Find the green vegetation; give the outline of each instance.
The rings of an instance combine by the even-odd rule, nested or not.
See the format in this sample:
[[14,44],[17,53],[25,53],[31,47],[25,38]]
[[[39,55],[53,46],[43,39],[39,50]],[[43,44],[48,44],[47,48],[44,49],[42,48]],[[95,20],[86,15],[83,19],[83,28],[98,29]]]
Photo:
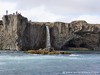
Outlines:
[[41,54],[46,55],[47,54],[51,55],[56,54],[72,54],[68,52],[63,52],[52,50],[53,51],[45,50],[28,50],[26,51],[25,52],[25,53],[36,54]]

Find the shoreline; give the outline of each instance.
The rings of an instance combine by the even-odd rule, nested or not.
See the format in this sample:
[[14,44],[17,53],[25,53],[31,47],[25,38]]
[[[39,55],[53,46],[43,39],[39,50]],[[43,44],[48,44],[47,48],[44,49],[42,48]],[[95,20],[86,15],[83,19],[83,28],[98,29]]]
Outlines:
[[57,50],[28,50],[24,52],[26,53],[33,54],[37,54],[50,55],[63,54],[70,54],[72,53],[65,51],[66,52],[62,52]]
[[56,50],[51,51],[45,50],[28,50],[24,51],[10,50],[0,50],[0,54],[3,53],[7,53],[5,52],[10,53],[16,53],[14,52],[20,53],[20,52],[28,54],[36,54],[49,55],[56,55],[63,54],[61,55],[66,54],[100,54],[100,51],[99,50],[93,51],[86,51],[72,50],[62,50],[64,51]]

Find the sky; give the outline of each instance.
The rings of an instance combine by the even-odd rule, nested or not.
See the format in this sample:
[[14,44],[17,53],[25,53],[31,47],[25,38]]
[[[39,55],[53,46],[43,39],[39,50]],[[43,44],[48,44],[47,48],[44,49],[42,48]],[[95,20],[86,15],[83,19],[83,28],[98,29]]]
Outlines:
[[99,23],[100,25],[100,0],[0,0],[0,19],[2,19],[2,16],[6,14],[6,10],[8,10],[8,14],[11,14],[17,11],[30,20],[40,22],[54,22],[58,21],[65,22],[70,22],[76,20],[84,20],[88,22],[89,23]]

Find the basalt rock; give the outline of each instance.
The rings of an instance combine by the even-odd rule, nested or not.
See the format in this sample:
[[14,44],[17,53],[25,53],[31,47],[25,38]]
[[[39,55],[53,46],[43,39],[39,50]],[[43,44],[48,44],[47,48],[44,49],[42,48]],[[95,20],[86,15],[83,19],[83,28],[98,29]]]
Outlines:
[[87,48],[89,50],[100,50],[100,25],[98,24],[99,25],[95,24],[89,24],[84,21],[75,21],[71,23],[72,27],[71,25],[72,29],[74,29],[72,34],[80,36],[80,37],[75,38],[75,37],[66,42],[62,47],[62,49],[66,49],[65,50],[72,47],[73,48],[81,48],[79,49],[83,48]]
[[100,50],[100,25],[98,24],[89,24],[85,21],[74,21],[70,23],[66,23],[58,22],[54,23],[53,27],[51,29],[51,41],[52,47],[54,47],[56,49],[65,50],[69,48],[69,47],[73,47],[78,48],[79,46],[80,50],[82,48],[88,48],[90,50]]
[[1,31],[0,32],[2,37],[0,39],[0,49],[4,49],[5,51],[5,49],[14,50],[20,50],[35,49],[44,48],[45,46],[45,27],[43,23],[33,23],[28,21],[28,19],[19,14],[15,14],[17,15],[4,15],[3,18],[3,25],[1,29],[3,30]]
[[70,48],[68,47],[83,48],[88,48],[90,50],[100,50],[100,24],[90,24],[85,21],[74,21],[70,23],[56,22],[52,23],[48,22],[34,22],[28,21],[28,19],[20,14],[13,14],[9,15],[4,15],[2,19],[2,21],[0,21],[0,49],[6,50],[4,49],[15,50],[29,50],[33,49],[36,50],[41,48],[45,48],[46,46],[46,26],[49,26],[50,34],[50,36],[51,48],[56,49],[62,49],[64,50]]
[[66,42],[66,40],[70,34],[69,28],[69,24],[61,22],[55,22],[54,24],[53,22],[53,27],[50,28],[51,40],[51,44],[53,48],[57,49],[61,49],[61,47],[64,42],[65,40]]

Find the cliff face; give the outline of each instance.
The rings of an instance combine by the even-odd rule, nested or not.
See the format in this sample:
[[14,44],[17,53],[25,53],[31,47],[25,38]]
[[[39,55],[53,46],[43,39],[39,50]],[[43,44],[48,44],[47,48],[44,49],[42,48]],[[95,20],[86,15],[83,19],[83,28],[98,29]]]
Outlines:
[[[94,24],[89,24],[85,21],[74,21],[70,23],[66,23],[58,22],[53,23],[53,27],[50,29],[51,33],[51,41],[52,47],[54,47],[56,49],[63,49],[65,50],[69,48],[67,47],[77,47],[75,48],[80,47],[84,47],[82,48],[86,47],[84,48],[94,49],[98,50],[99,48],[99,41],[100,43],[99,36],[99,32],[100,28],[99,27],[100,25],[94,25],[96,24],[92,25]],[[85,41],[86,46],[82,46],[80,45],[84,44]],[[77,45],[78,43],[78,47]]]
[[62,46],[62,49],[66,49],[65,50],[69,48],[87,48],[89,50],[100,50],[100,33],[86,33],[80,36],[82,37],[79,38],[74,38],[69,41],[65,43],[66,44]]
[[46,26],[49,26],[50,34],[51,47],[53,47],[55,49],[65,49],[63,50],[70,48],[68,47],[83,48],[87,48],[91,50],[100,50],[100,25],[98,24],[89,24],[85,21],[74,21],[70,23],[56,22],[52,23],[48,22],[29,22],[28,19],[19,14],[14,14],[12,15],[4,15],[2,21],[0,21],[0,49],[6,49],[15,50],[19,50],[36,49],[45,48],[46,46]]
[[[18,15],[7,15],[3,16],[3,25],[2,29],[3,33],[3,39],[2,48],[0,49],[5,49],[16,50],[20,49],[20,46],[21,44],[22,46],[22,44],[21,40],[22,42],[21,38],[24,36],[22,36],[26,27],[28,22],[27,18],[22,17],[20,14],[16,14]],[[20,45],[18,44],[20,43]]]
[[[70,22],[70,27],[72,31],[72,33],[70,33],[75,35],[71,36],[69,41],[65,42],[65,44],[63,44],[62,49],[66,49],[65,50],[72,47],[73,48],[87,48],[89,50],[100,50],[100,27],[99,29],[100,25],[93,24],[89,24],[84,21],[75,21],[71,23]],[[73,36],[76,35],[77,37],[73,37]],[[72,37],[74,38],[72,38],[71,37]]]
[[[45,24],[41,23],[28,23],[28,25],[27,25],[25,30],[24,31],[22,39],[23,39],[23,48],[21,48],[25,50],[26,49],[36,49],[45,48],[46,40],[46,36],[45,38],[46,34],[46,31]],[[26,43],[25,44],[25,42],[26,42]]]
[[66,40],[70,34],[70,33],[69,29],[68,24],[60,22],[56,22],[52,24],[54,25],[52,26],[54,27],[50,28],[51,40],[51,44],[53,48],[57,49],[61,49],[61,47],[64,42],[65,40],[66,42]]
[[1,25],[2,27],[0,33],[1,31],[1,35],[2,37],[0,39],[1,39],[0,42],[0,48],[6,50],[4,49],[16,50],[20,50],[35,49],[43,48],[45,47],[44,43],[45,45],[45,27],[42,23],[42,26],[41,23],[37,24],[39,23],[34,23],[28,22],[27,18],[24,17],[19,14],[15,15],[7,15],[3,16],[3,25]]

